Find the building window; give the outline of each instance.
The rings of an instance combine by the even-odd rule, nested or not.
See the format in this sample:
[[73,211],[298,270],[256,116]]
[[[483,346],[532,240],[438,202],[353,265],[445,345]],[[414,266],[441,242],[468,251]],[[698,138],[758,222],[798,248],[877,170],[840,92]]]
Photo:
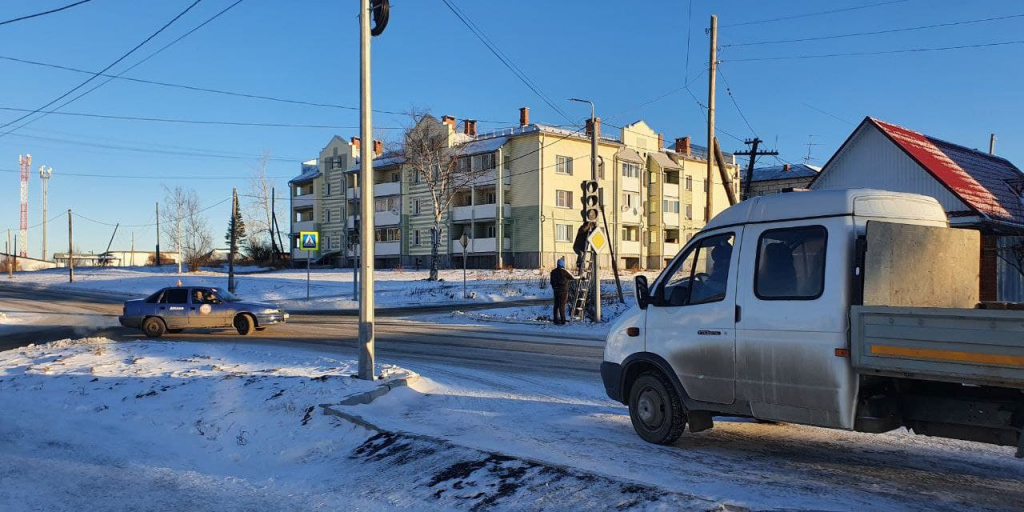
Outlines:
[[496,204],[496,193],[494,192],[487,192],[485,195],[485,200],[484,204]]
[[572,208],[573,199],[572,196],[572,191],[556,190],[556,206],[562,208]]
[[378,198],[374,200],[375,212],[397,211],[398,207],[398,202],[399,198],[395,197],[390,197],[386,198]]
[[563,242],[573,242],[573,229],[572,225],[560,224],[555,224],[555,233],[556,241]]
[[685,179],[685,189],[688,191],[692,191],[692,188],[693,180],[692,176],[686,176]]
[[414,230],[414,237],[413,244],[417,246],[421,245],[421,234],[420,230]]
[[664,230],[664,239],[665,243],[678,244],[679,242],[679,230]]
[[400,172],[391,172],[391,182],[394,183],[400,182]]
[[331,238],[328,236],[326,236],[324,242],[325,248],[326,250],[330,250],[331,248]]
[[504,155],[503,160],[503,169],[505,170],[509,170],[512,160],[510,156],[508,155]]
[[495,153],[485,153],[487,154],[478,155],[473,157],[473,170],[489,170],[495,168]]
[[325,191],[326,196],[330,196],[331,194],[331,183],[327,181]]
[[330,208],[326,208],[328,209],[325,209],[325,221],[329,223],[330,221],[331,223],[331,212]]
[[572,175],[573,171],[572,166],[573,160],[571,157],[563,156],[556,156],[556,173],[559,174]]
[[421,181],[421,173],[417,171],[413,170],[414,171],[411,171],[413,175],[412,178],[412,182],[415,183],[420,183]]
[[624,207],[629,208],[638,208],[640,205],[640,201],[639,194],[633,193],[623,193],[623,203]]
[[655,184],[657,181],[658,174],[654,172],[650,172],[648,173],[649,179],[649,184]]
[[379,228],[375,229],[375,242],[395,242],[400,241],[401,235],[400,228],[394,227],[390,227],[386,228]]
[[419,199],[413,199],[412,202],[412,206],[413,214],[418,215],[421,213],[421,200]]
[[755,268],[755,295],[762,300],[815,300],[823,294],[827,230],[822,226],[772,230],[766,231],[760,237]]
[[487,225],[485,228],[486,238],[495,238],[496,236],[496,226],[494,225]]
[[622,167],[622,173],[623,177],[632,178],[640,178],[640,165],[635,163],[623,162]]
[[685,208],[685,215],[688,220],[692,219],[692,206],[693,205],[687,204]]
[[663,202],[663,208],[665,213],[673,213],[678,214],[680,210],[680,202],[677,200],[672,200],[664,199]]
[[622,230],[622,241],[639,241],[639,230],[638,226],[625,226]]
[[679,185],[679,173],[672,171],[665,171],[665,183],[670,184]]

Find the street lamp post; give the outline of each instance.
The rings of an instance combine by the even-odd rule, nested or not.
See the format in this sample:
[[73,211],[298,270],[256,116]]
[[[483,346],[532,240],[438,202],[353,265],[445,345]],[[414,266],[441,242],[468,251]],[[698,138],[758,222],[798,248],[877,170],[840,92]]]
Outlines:
[[[591,133],[591,181],[598,181],[598,141],[596,112],[594,103],[590,100],[574,98],[570,98],[569,101],[584,103],[589,103],[591,107],[591,115],[590,119]],[[590,296],[594,297],[593,306],[593,322],[601,322],[601,295],[599,265],[599,255],[595,250],[592,256],[593,261],[592,287]],[[599,197],[603,207],[603,191],[599,188]]]

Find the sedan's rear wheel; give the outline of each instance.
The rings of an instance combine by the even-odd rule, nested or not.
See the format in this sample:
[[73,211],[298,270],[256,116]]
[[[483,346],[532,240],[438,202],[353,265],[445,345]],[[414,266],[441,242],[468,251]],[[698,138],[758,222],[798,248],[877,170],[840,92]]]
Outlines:
[[634,382],[630,389],[629,402],[630,418],[636,432],[646,441],[657,444],[673,444],[681,435],[686,425],[686,414],[680,399],[671,382],[660,372],[652,371],[641,374]]
[[166,326],[162,319],[155,317],[150,317],[143,322],[142,329],[146,335],[153,338],[157,338],[163,335],[166,330]]
[[251,333],[255,327],[255,323],[250,315],[240,314],[235,317],[234,321],[234,325],[239,335],[245,336]]

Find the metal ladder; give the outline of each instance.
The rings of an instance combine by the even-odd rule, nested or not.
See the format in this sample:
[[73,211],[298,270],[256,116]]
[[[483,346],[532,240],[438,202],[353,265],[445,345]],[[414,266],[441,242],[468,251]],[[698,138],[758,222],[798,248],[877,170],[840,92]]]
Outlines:
[[593,251],[587,250],[584,255],[583,266],[583,273],[575,282],[576,286],[576,290],[571,311],[570,318],[574,321],[582,321],[585,316],[590,292],[591,282],[593,274]]

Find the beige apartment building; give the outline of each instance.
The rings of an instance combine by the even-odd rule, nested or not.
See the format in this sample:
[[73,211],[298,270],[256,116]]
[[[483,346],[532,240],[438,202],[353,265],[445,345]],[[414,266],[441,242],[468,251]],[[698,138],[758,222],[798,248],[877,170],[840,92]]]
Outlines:
[[[581,183],[590,179],[591,127],[581,132],[530,122],[528,108],[521,108],[517,127],[490,133],[478,133],[473,119],[459,123],[452,116],[428,117],[422,121],[447,132],[450,145],[456,147],[463,165],[474,170],[475,180],[458,190],[450,208],[444,213],[441,230],[442,267],[461,267],[463,251],[459,238],[467,235],[466,259],[469,267],[492,268],[500,265],[521,268],[549,268],[563,255],[573,264],[572,240],[581,224]],[[661,269],[707,221],[707,149],[691,144],[689,137],[676,138],[671,148],[665,148],[663,136],[641,121],[603,133],[598,119],[598,175],[610,238],[620,269]],[[398,156],[391,156],[378,147],[374,163],[376,252],[378,267],[426,268],[429,264],[434,210],[426,187]],[[350,266],[358,252],[354,244],[358,165],[353,156],[358,154],[358,139],[346,142],[336,136],[321,154],[324,167],[322,190],[325,198],[332,197],[326,189],[340,187],[347,200],[338,203],[337,212],[321,213],[323,228],[322,238],[349,242],[341,265]],[[718,168],[714,169],[712,212],[717,213],[729,206]],[[738,192],[740,179],[734,157],[727,154],[729,186]],[[610,253],[603,253],[602,264],[610,264]],[[344,177],[334,185],[335,174]],[[347,158],[337,160],[334,151]],[[330,251],[322,241],[322,253]],[[346,161],[354,163],[342,170]]]

